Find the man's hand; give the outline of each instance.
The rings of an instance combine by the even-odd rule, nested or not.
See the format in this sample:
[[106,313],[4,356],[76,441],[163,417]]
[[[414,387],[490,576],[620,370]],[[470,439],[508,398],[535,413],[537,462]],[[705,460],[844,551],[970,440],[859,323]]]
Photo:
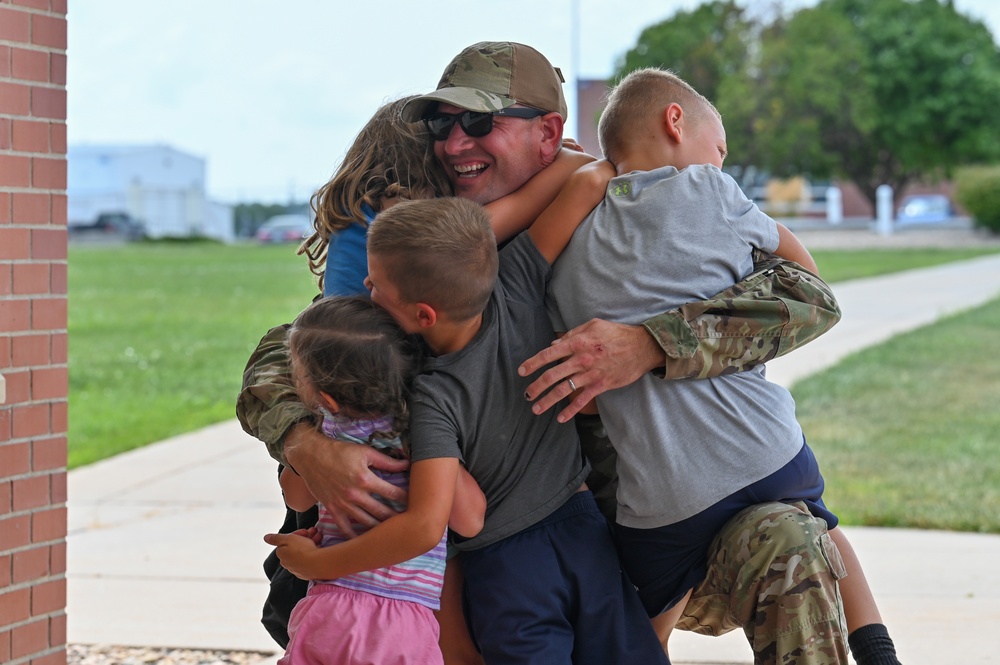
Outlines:
[[297,473],[301,475],[311,493],[326,507],[334,521],[349,538],[355,534],[349,520],[371,527],[396,513],[371,495],[376,494],[391,500],[405,502],[407,497],[406,491],[391,484],[375,475],[370,467],[390,472],[404,471],[409,465],[408,461],[394,459],[376,451],[368,446],[330,439],[305,422],[293,427],[285,437],[285,458]]
[[303,529],[287,534],[265,534],[264,541],[269,544],[276,547],[276,553],[283,567],[290,571],[298,578],[306,580],[316,579],[320,576],[312,566],[312,559],[319,550],[315,528]]
[[645,328],[595,319],[571,330],[521,365],[518,370],[519,376],[528,376],[553,362],[560,361],[546,371],[527,388],[526,399],[538,401],[531,407],[534,413],[541,414],[577,389],[579,391],[568,406],[559,413],[558,422],[567,422],[596,396],[604,392],[631,384],[648,371],[665,365],[664,352]]

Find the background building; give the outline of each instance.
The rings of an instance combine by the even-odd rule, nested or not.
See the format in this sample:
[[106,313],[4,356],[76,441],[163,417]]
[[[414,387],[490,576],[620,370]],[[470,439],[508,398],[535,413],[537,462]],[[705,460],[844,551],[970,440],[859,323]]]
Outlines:
[[204,237],[230,242],[235,238],[233,212],[230,206],[209,201],[205,189],[206,160],[164,145],[113,146],[103,145],[78,145],[68,147],[68,218],[70,228],[93,225],[101,214],[125,213],[142,224],[149,238],[177,237]]
[[[587,153],[596,156],[602,156],[599,144],[597,129],[598,122],[601,113],[606,105],[606,98],[609,88],[606,79],[578,79],[577,84],[577,103],[578,109],[576,134],[571,137],[578,141]],[[569,134],[569,128],[565,133]]]

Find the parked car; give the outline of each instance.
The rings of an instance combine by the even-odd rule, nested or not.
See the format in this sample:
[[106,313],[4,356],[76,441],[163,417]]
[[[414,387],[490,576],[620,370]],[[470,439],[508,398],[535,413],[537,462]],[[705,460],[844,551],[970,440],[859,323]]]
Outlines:
[[109,242],[134,241],[145,239],[146,235],[144,224],[124,212],[108,212],[99,214],[92,223],[70,223],[67,228],[70,240]]
[[937,194],[910,195],[903,199],[897,211],[897,222],[901,224],[914,223],[929,223],[949,221],[954,215],[954,209],[947,196]]
[[267,244],[272,243],[298,243],[309,237],[313,231],[313,225],[309,216],[297,214],[284,214],[272,217],[265,222],[258,230],[255,237],[259,242]]

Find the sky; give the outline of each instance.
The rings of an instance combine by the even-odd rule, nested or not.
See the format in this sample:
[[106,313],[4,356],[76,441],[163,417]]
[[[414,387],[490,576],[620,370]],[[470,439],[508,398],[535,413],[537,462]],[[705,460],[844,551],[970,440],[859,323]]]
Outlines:
[[[564,72],[570,115],[566,135],[573,135],[575,116],[574,79],[606,79],[645,27],[702,4],[695,0],[510,0],[498,3],[392,0],[341,1],[335,0],[87,0],[70,3],[68,17],[68,137],[71,145],[166,145],[206,159],[208,197],[225,203],[302,201],[331,176],[359,129],[382,103],[398,97],[433,90],[446,64],[465,46],[481,41],[516,41],[534,46]],[[1000,36],[1000,4],[994,0],[954,0],[957,11],[986,23],[995,36]],[[773,11],[774,0],[746,0],[740,3],[756,12]],[[811,5],[811,0],[783,0],[785,9]]]

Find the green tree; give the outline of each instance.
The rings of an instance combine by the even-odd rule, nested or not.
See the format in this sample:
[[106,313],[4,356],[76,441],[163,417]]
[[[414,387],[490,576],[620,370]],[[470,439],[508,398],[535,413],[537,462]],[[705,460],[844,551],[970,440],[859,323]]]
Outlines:
[[732,117],[744,120],[748,153],[757,165],[780,177],[807,174],[824,177],[841,172],[842,160],[866,153],[867,139],[874,127],[878,111],[872,91],[872,74],[862,41],[848,18],[827,6],[821,5],[813,9],[799,11],[788,19],[775,21],[762,32],[758,60],[745,77],[729,81],[723,88],[719,104],[729,124]]
[[836,175],[854,182],[873,203],[877,186],[889,183],[897,193],[912,180],[949,174],[958,165],[1000,157],[1000,128],[996,110],[1000,104],[1000,52],[985,25],[957,13],[950,3],[937,0],[825,0],[813,8],[802,9],[791,18],[781,38],[761,41],[759,83],[750,89],[766,97],[766,113],[753,139],[768,168],[777,173],[808,172],[818,176]]
[[956,166],[1000,159],[1000,51],[985,25],[958,13],[948,0],[825,0],[787,16],[778,13],[770,22],[751,18],[732,1],[715,0],[643,30],[635,47],[626,53],[615,74],[616,79],[639,66],[657,66],[672,69],[716,103],[726,122],[731,166],[756,166],[781,176],[801,174],[818,178],[837,177],[854,182],[874,204],[876,187],[886,183],[899,193],[910,181],[949,175]]
[[734,0],[714,0],[689,12],[679,11],[671,18],[651,26],[642,31],[635,46],[626,52],[617,67],[613,78],[616,82],[629,72],[642,67],[657,67],[670,69],[689,82],[710,100],[715,100],[720,86],[724,79],[739,72],[748,58],[749,35],[754,26]]
[[981,166],[959,168],[955,176],[955,197],[972,216],[977,226],[988,229],[994,233],[1000,234],[1000,166],[985,167]]

